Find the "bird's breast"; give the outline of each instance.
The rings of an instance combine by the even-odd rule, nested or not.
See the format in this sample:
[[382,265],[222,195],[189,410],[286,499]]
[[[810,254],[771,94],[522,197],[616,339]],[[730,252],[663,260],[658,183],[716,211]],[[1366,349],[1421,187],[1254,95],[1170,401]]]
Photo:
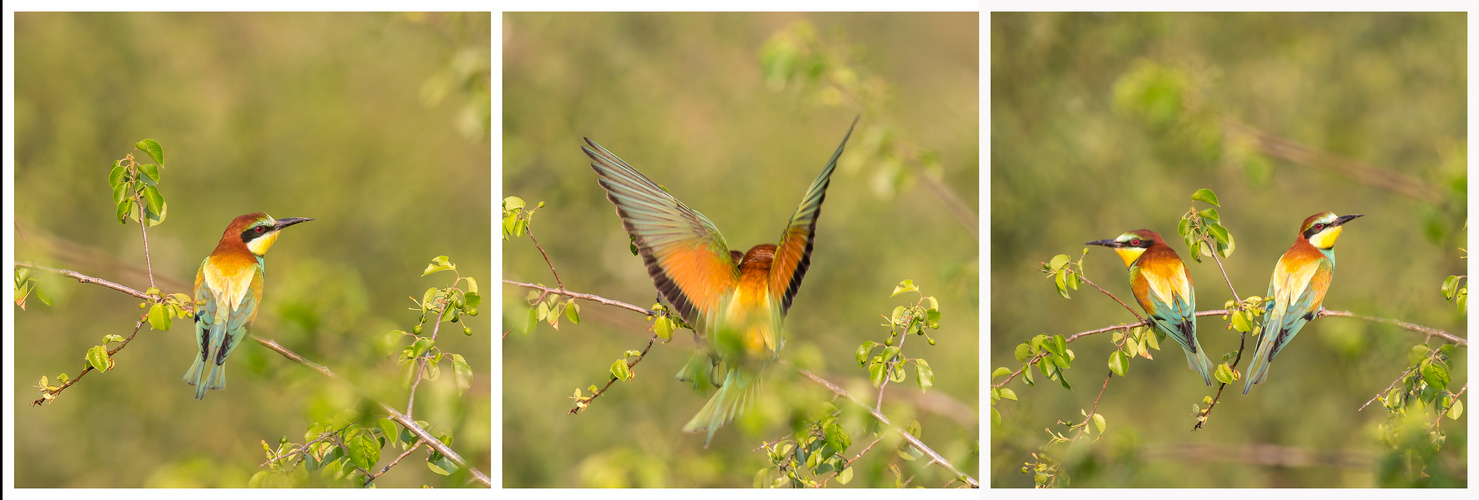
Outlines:
[[243,259],[224,256],[211,256],[204,265],[203,272],[206,284],[214,296],[218,306],[224,304],[228,314],[218,314],[217,318],[226,318],[236,311],[251,288],[251,284],[256,274],[256,259]]

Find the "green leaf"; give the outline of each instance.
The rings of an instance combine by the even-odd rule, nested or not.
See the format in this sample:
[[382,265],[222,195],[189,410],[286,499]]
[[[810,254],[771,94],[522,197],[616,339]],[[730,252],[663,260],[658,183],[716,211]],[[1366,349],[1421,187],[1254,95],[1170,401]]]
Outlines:
[[992,407],[991,410],[992,424],[995,426],[999,426],[1001,423],[1001,417],[1000,413],[996,408]]
[[1230,317],[1230,321],[1231,325],[1235,331],[1246,333],[1251,330],[1251,326],[1243,312],[1239,311],[1233,313]]
[[1107,424],[1105,419],[1102,414],[1095,413],[1092,418],[1098,432],[1102,435],[1105,429]]
[[881,386],[887,375],[886,370],[886,364],[880,360],[880,357],[874,357],[872,362],[869,364],[868,369],[870,381],[875,388]]
[[132,200],[132,196],[131,183],[125,182],[113,186],[113,201],[116,203],[121,203],[126,200]]
[[171,318],[166,309],[163,303],[155,303],[150,309],[148,313],[148,321],[152,329],[156,330],[165,331],[170,329],[172,323]]
[[1003,387],[1004,388],[1000,388],[1000,397],[1007,400],[1018,401],[1018,397],[1012,389]]
[[433,339],[422,337],[424,338],[419,338],[413,343],[411,347],[413,351],[413,358],[418,358],[422,356],[433,347],[435,343]]
[[164,201],[156,186],[146,186],[143,191],[143,199],[148,210],[157,214],[161,212]]
[[1446,416],[1452,420],[1456,420],[1462,416],[1463,412],[1463,405],[1462,400],[1455,399],[1452,406],[1446,411]]
[[110,171],[109,178],[109,186],[114,189],[116,193],[120,184],[124,182],[127,171],[127,168],[116,164]]
[[654,325],[655,334],[665,342],[672,339],[674,328],[674,324],[672,320],[664,316],[661,316],[656,318]]
[[526,206],[526,202],[522,198],[515,196],[509,196],[504,199],[502,203],[502,209],[506,211],[518,210],[523,208]]
[[162,223],[167,216],[168,210],[168,203],[163,200],[161,196],[160,208],[158,211],[148,210],[145,214],[145,218],[149,227],[153,227]]
[[1450,376],[1447,368],[1442,361],[1431,361],[1425,360],[1421,369],[1423,379],[1431,386],[1440,389],[1445,389],[1450,381]]
[[1408,358],[1411,365],[1416,365],[1428,357],[1430,352],[1428,347],[1424,344],[1417,344],[1410,349]]
[[465,393],[470,387],[474,377],[473,372],[463,356],[459,354],[452,354],[454,372],[454,376],[459,395]]
[[399,425],[389,419],[383,418],[377,419],[377,424],[383,435],[387,440],[388,444],[401,447],[402,443],[399,438]]
[[1063,268],[1070,261],[1070,257],[1064,254],[1060,254],[1055,256],[1050,260],[1049,264],[1050,270],[1057,271]]
[[536,307],[530,307],[526,317],[526,322],[524,330],[524,333],[528,334],[534,329],[538,322]]
[[932,370],[926,361],[922,359],[915,359],[916,365],[917,384],[922,391],[926,391],[933,385],[934,379]]
[[618,358],[612,365],[610,369],[610,373],[612,377],[618,380],[631,380],[633,376],[630,368],[624,360]]
[[368,433],[359,433],[351,439],[346,444],[347,449],[350,460],[356,467],[367,471],[371,468],[379,461],[380,455],[380,448],[377,441]]
[[[475,309],[481,305],[481,297],[479,293],[475,291],[469,291],[464,294],[465,307],[469,309]],[[471,281],[469,277],[469,283],[476,283]],[[472,288],[476,288],[474,284]]]
[[114,362],[108,354],[107,350],[104,346],[98,345],[91,348],[87,351],[85,359],[94,369],[105,372],[113,366]]
[[825,427],[824,434],[826,444],[839,453],[844,451],[851,445],[851,439],[841,426],[835,423]]
[[992,379],[1002,376],[1009,375],[1014,372],[1013,371],[1005,367],[1000,367],[993,371],[991,378]]
[[140,165],[140,169],[143,174],[154,183],[158,182],[160,176],[159,165],[151,163]]
[[455,265],[451,264],[447,256],[443,255],[433,258],[422,274],[423,277],[432,274],[443,271],[451,270],[455,270]]
[[1114,373],[1123,377],[1126,371],[1128,362],[1128,356],[1122,351],[1115,351],[1111,356],[1108,364],[1110,368]]
[[877,345],[876,342],[870,340],[868,341],[864,341],[858,348],[855,353],[855,357],[858,362],[860,367],[863,367],[872,350]]
[[1209,189],[1203,188],[1194,193],[1191,198],[1194,201],[1199,201],[1220,207],[1217,197],[1213,191]]
[[902,293],[916,291],[919,289],[913,284],[912,280],[903,280],[894,290],[891,297],[896,296]]
[[1207,226],[1208,231],[1216,241],[1225,245],[1230,241],[1228,231],[1222,226],[1220,224],[1212,223]]
[[1231,384],[1234,380],[1234,373],[1227,363],[1222,363],[1217,366],[1215,370],[1214,377],[1215,379],[1224,384]]
[[1201,217],[1215,222],[1220,222],[1219,214],[1215,208],[1210,208],[1197,212]]
[[104,337],[103,341],[106,343],[115,342],[122,342],[126,339],[120,335],[113,334],[109,334]]
[[579,313],[578,311],[579,307],[572,298],[571,300],[567,305],[565,309],[565,314],[572,324],[579,324]]
[[1054,273],[1055,277],[1055,284],[1060,295],[1066,299],[1070,299],[1071,298],[1067,291],[1067,284],[1065,281],[1065,275],[1068,270],[1059,270]]
[[853,473],[853,467],[848,467],[838,472],[837,479],[840,484],[846,485],[852,479]]
[[1024,343],[1017,346],[1014,353],[1016,359],[1020,362],[1025,362],[1033,355],[1033,348],[1026,343]]
[[158,142],[152,139],[145,139],[136,143],[136,147],[144,152],[157,163],[164,164],[162,147]]
[[1183,217],[1178,224],[1178,234],[1184,239],[1188,239],[1189,234],[1190,230],[1191,220],[1189,217]]

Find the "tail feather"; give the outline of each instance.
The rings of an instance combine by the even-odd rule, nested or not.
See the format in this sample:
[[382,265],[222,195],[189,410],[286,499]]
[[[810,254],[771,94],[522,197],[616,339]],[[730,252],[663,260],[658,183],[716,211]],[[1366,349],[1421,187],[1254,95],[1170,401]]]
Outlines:
[[1246,396],[1253,385],[1261,383],[1267,378],[1269,368],[1271,364],[1270,353],[1271,355],[1274,342],[1267,337],[1270,337],[1266,334],[1261,337],[1253,358],[1249,366],[1248,374],[1243,392]]
[[721,426],[731,422],[753,404],[759,391],[759,373],[752,373],[738,369],[729,369],[723,385],[704,406],[682,429],[686,432],[701,432],[707,429],[707,435],[704,446],[707,447],[717,429]]
[[1213,386],[1212,376],[1215,366],[1205,354],[1203,349],[1199,342],[1194,339],[1196,350],[1195,354],[1190,350],[1184,349],[1188,362],[1189,367],[1200,374],[1203,378],[1206,385]]
[[185,375],[184,378],[185,383],[196,387],[196,400],[203,400],[207,387],[203,377],[205,376],[204,363],[200,357],[196,357],[192,365]]
[[[188,384],[196,387],[196,400],[203,400],[207,390],[219,390],[225,387],[224,357],[222,351],[223,345],[227,339],[224,333],[225,325],[215,324],[207,331],[201,330],[199,342],[203,342],[201,355],[196,357],[191,367],[184,377],[184,381]],[[208,364],[209,371],[205,370]]]

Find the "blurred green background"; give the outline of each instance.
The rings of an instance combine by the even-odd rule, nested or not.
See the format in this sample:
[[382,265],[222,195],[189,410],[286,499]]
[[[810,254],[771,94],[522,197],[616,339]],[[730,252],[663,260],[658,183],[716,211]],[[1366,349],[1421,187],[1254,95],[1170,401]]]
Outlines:
[[[1064,301],[1039,268],[1057,253],[1078,258],[1086,242],[1141,228],[1157,230],[1189,264],[1201,310],[1221,308],[1232,296],[1212,260],[1195,265],[1176,236],[1176,224],[1198,188],[1213,188],[1220,197],[1222,222],[1236,238],[1236,251],[1224,265],[1239,296],[1264,295],[1273,264],[1293,242],[1302,219],[1320,211],[1366,215],[1348,226],[1337,247],[1338,267],[1325,307],[1422,324],[1466,337],[1465,316],[1438,293],[1446,276],[1465,273],[1466,171],[1466,18],[1459,14],[1027,14],[992,14],[991,367],[1019,368],[1013,347],[1039,333],[1064,335],[1131,321],[1135,317],[1087,285]],[[1245,397],[1229,386],[1205,428],[1192,434],[1192,406],[1214,392],[1201,385],[1174,343],[1164,342],[1154,361],[1135,359],[1126,377],[1112,380],[1098,408],[1108,421],[1107,435],[1086,450],[1053,449],[1077,487],[1341,487],[1378,485],[1378,464],[1388,458],[1375,429],[1388,415],[1377,403],[1358,413],[1356,409],[1402,374],[1410,347],[1425,340],[1412,332],[1361,320],[1326,317],[1312,322],[1275,361],[1269,379]],[[1068,375],[1073,392],[1050,382],[1031,387],[1012,381],[1020,402],[1002,401],[1002,423],[991,431],[993,486],[1032,486],[1033,477],[1019,471],[1062,420],[1079,421],[1098,393],[1111,349],[1107,334],[1069,344],[1078,357]],[[1432,470],[1434,484],[1466,485],[1466,416],[1441,422],[1448,440]],[[1131,300],[1125,267],[1110,251],[1095,248],[1084,260],[1088,277],[1126,301]],[[1199,320],[1200,340],[1213,359],[1237,349],[1238,341],[1216,317]],[[1278,467],[1260,459],[1292,451],[1326,459]],[[1454,392],[1467,383],[1467,348],[1459,348],[1452,362]],[[1300,154],[1303,146],[1361,163],[1364,168]],[[1412,181],[1413,190],[1376,178],[1394,172]]]
[[[160,141],[166,153],[160,188],[170,207],[166,221],[148,232],[154,274],[164,292],[189,292],[197,268],[233,217],[255,211],[317,219],[285,231],[267,259],[266,297],[253,331],[330,368],[402,411],[407,395],[384,340],[387,331],[414,327],[419,315],[408,298],[450,283],[449,273],[419,277],[432,257],[448,254],[461,273],[491,285],[489,101],[490,14],[276,14],[22,13],[16,15],[16,259],[74,270],[142,289],[148,287],[138,226],[117,223],[107,181],[110,165],[145,137]],[[138,300],[104,288],[53,279],[42,282],[56,302],[48,307],[32,297],[25,311],[11,306],[16,319],[15,475],[18,487],[244,486],[265,460],[261,442],[302,441],[307,423],[336,416],[374,420],[377,412],[351,391],[247,340],[228,362],[229,385],[199,401],[181,380],[195,348],[188,322],[178,320],[169,332],[144,331],[117,357],[114,370],[91,374],[45,407],[31,407],[39,377],[78,374],[86,350],[108,334],[128,335],[139,311]],[[415,416],[455,438],[454,448],[483,472],[490,468],[490,319],[489,314],[467,318],[474,336],[443,327],[438,346],[465,356],[478,375],[470,391],[458,397],[450,372],[419,387]],[[464,486],[465,474],[444,478],[429,471],[417,453],[375,482],[381,487]],[[385,450],[379,467],[398,454]]]
[[[719,430],[707,450],[701,436],[680,429],[708,398],[672,378],[695,347],[690,333],[678,332],[670,344],[659,345],[635,368],[636,380],[617,384],[580,415],[568,416],[573,390],[607,382],[609,366],[628,349],[642,349],[650,335],[644,316],[583,301],[579,325],[564,320],[557,331],[545,323],[525,335],[527,290],[504,284],[503,400],[503,485],[510,487],[577,486],[749,486],[768,458],[755,447],[791,433],[791,419],[818,411],[831,395],[790,368],[804,366],[866,399],[876,394],[853,355],[862,340],[882,341],[889,331],[880,317],[917,296],[888,297],[896,283],[908,278],[939,299],[944,318],[934,348],[915,338],[904,351],[930,361],[936,386],[922,395],[913,380],[889,386],[883,409],[900,425],[919,420],[924,441],[975,477],[978,464],[978,242],[943,202],[895,158],[877,152],[888,141],[935,152],[939,184],[949,185],[974,217],[979,195],[978,15],[973,14],[528,14],[503,15],[503,196],[520,196],[530,204],[547,203],[533,217],[533,231],[568,288],[648,307],[658,294],[582,152],[582,136],[597,141],[715,222],[735,249],[774,242],[805,191],[835,149],[855,116],[862,115],[827,194],[810,269],[784,325],[788,341],[780,356],[792,365],[769,370],[757,409]],[[768,86],[760,53],[774,34],[794,31],[800,21],[811,27],[819,40],[853,56],[849,72],[861,82],[886,80],[891,104],[862,110],[844,95]],[[950,479],[939,468],[902,460],[894,452],[898,439],[889,437],[860,460],[851,486],[892,486],[889,464],[897,464],[913,485],[940,486]],[[503,243],[504,279],[556,284],[543,258],[527,237]],[[857,454],[873,438],[864,432],[865,414],[848,402],[839,402]]]

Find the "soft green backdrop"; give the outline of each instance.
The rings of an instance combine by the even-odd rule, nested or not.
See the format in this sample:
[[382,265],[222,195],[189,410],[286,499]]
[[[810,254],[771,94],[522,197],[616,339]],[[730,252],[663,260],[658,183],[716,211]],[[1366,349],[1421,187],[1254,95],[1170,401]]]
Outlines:
[[[490,149],[488,140],[490,14],[70,14],[26,13],[16,15],[16,259],[75,270],[142,289],[148,287],[138,226],[116,223],[107,182],[110,164],[144,138],[156,139],[166,150],[161,189],[169,204],[168,220],[148,232],[155,276],[164,292],[188,291],[197,268],[233,217],[253,211],[318,219],[284,231],[268,258],[264,305],[252,331],[331,368],[400,410],[406,403],[393,358],[382,347],[386,331],[415,325],[410,297],[450,282],[447,274],[419,277],[431,257],[445,255],[490,290]],[[10,306],[16,320],[15,472],[18,487],[244,486],[265,459],[260,442],[302,441],[306,424],[342,412],[375,414],[346,389],[248,340],[228,361],[229,385],[199,401],[181,380],[195,348],[188,321],[177,321],[169,332],[144,331],[117,356],[114,371],[90,374],[48,406],[31,407],[37,378],[80,371],[85,351],[108,334],[128,335],[139,312],[138,300],[101,287],[53,279],[42,283],[56,299],[49,307],[32,297],[26,311]],[[474,336],[443,328],[439,346],[465,356],[478,375],[468,393],[457,397],[449,369],[440,380],[421,384],[415,416],[455,436],[454,448],[486,473],[490,463],[490,313],[467,319]],[[467,478],[431,474],[417,453],[377,481],[380,486],[462,486]],[[386,449],[380,467],[397,454]]]
[[[1337,247],[1338,265],[1325,307],[1424,324],[1466,337],[1465,316],[1438,293],[1445,276],[1465,273],[1466,168],[1466,20],[1457,14],[992,14],[991,367],[1019,368],[1013,347],[1039,333],[1066,335],[1134,320],[1134,316],[1087,285],[1064,301],[1039,267],[1058,253],[1078,258],[1086,242],[1145,227],[1162,233],[1191,268],[1199,309],[1218,309],[1232,296],[1214,262],[1194,264],[1176,234],[1176,224],[1197,188],[1213,188],[1221,198],[1223,223],[1236,237],[1236,251],[1224,264],[1239,295],[1264,295],[1273,264],[1292,242],[1303,218],[1320,211],[1366,214],[1348,225]],[[1202,385],[1173,342],[1163,342],[1153,361],[1134,360],[1126,377],[1112,380],[1098,408],[1108,422],[1107,434],[1084,453],[1054,448],[1078,487],[1171,487],[1374,486],[1377,459],[1385,452],[1374,431],[1387,414],[1379,405],[1356,411],[1406,368],[1408,349],[1425,338],[1408,331],[1354,319],[1324,318],[1313,321],[1275,361],[1268,380],[1243,397],[1240,381],[1224,393],[1206,428],[1193,433],[1192,405],[1213,392]],[[1022,401],[998,404],[1004,420],[991,430],[993,486],[1031,486],[1033,477],[1019,471],[1062,419],[1077,422],[1093,403],[1106,373],[1110,337],[1100,334],[1068,345],[1078,355],[1069,374],[1072,393],[1055,383],[1011,384]],[[1281,138],[1421,181],[1434,196],[1421,200],[1395,194],[1386,183],[1366,183],[1349,168],[1320,169],[1267,155],[1223,120],[1235,121]],[[1095,246],[1085,260],[1088,277],[1124,300],[1131,301],[1124,265],[1112,252]],[[1443,480],[1464,483],[1467,414],[1455,422],[1444,418]],[[1198,334],[1214,361],[1239,344],[1218,318],[1201,318]],[[1291,451],[1348,463],[1345,467],[1325,465],[1266,466],[1260,460]],[[1467,382],[1467,349],[1461,347],[1452,362],[1455,392]]]
[[[892,84],[893,104],[874,114],[864,112],[827,194],[810,269],[785,323],[788,342],[780,355],[870,399],[874,392],[853,356],[861,341],[887,337],[881,316],[914,296],[888,297],[897,282],[909,278],[940,301],[943,317],[934,348],[913,337],[905,351],[928,360],[936,375],[935,387],[922,395],[912,380],[889,387],[884,410],[901,425],[919,419],[925,441],[974,477],[978,466],[978,375],[977,240],[922,183],[889,195],[888,166],[871,159],[869,130],[890,123],[897,139],[937,152],[944,182],[975,212],[978,198],[978,18],[976,14],[505,14],[504,23],[503,194],[548,204],[534,215],[533,230],[567,288],[648,307],[657,295],[640,259],[628,251],[628,237],[581,150],[582,137],[593,138],[714,221],[734,248],[772,242],[860,110],[855,106],[814,106],[795,89],[771,90],[762,76],[760,50],[769,38],[801,20],[854,54],[857,73],[875,75]],[[672,378],[694,347],[686,330],[637,365],[635,380],[617,384],[580,415],[568,416],[573,390],[607,382],[608,369],[627,349],[641,349],[649,336],[644,316],[584,301],[579,325],[563,321],[557,331],[544,324],[525,335],[526,289],[504,285],[504,355],[503,445],[505,486],[748,486],[767,459],[757,445],[789,434],[791,417],[816,411],[831,395],[785,366],[767,373],[764,396],[753,412],[719,431],[705,450],[702,436],[680,431],[707,398]],[[894,485],[888,464],[898,464],[913,486],[943,486],[949,475],[897,457],[888,439],[865,455],[850,486]],[[527,237],[503,243],[505,279],[556,283],[540,254]],[[839,402],[854,438],[849,457],[871,442],[855,404]]]

